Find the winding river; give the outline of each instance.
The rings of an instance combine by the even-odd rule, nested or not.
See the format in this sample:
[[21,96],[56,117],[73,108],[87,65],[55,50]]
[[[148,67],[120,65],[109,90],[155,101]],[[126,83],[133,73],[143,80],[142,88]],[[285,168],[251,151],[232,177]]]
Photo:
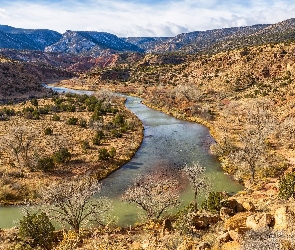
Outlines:
[[[234,193],[244,188],[223,172],[217,159],[209,153],[209,147],[214,141],[206,127],[195,123],[179,120],[173,117],[152,109],[142,104],[140,98],[132,97],[127,96],[126,107],[134,113],[142,122],[144,126],[144,138],[141,146],[130,162],[126,164],[102,181],[103,187],[100,195],[106,196],[112,199],[114,208],[113,214],[119,218],[118,225],[130,225],[138,221],[137,214],[138,210],[135,206],[121,202],[120,197],[138,174],[144,174],[149,172],[156,168],[160,167],[177,169],[181,168],[185,164],[191,164],[198,161],[203,166],[207,169],[206,173],[212,181],[213,189],[217,191],[226,191],[230,193]],[[0,228],[7,228],[13,226],[15,221],[22,217],[19,207],[0,207]],[[182,183],[183,189],[181,196],[182,207],[192,201],[193,197],[192,191],[186,180],[180,177]],[[55,91],[69,91],[77,93],[84,93],[89,94],[94,93],[89,91],[74,91],[63,88],[54,88]]]

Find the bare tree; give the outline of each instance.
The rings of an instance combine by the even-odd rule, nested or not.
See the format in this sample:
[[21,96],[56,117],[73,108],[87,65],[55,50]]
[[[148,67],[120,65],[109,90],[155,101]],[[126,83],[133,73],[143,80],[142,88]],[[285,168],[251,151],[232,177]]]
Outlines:
[[1,143],[3,151],[7,153],[7,154],[14,163],[15,165],[19,167],[21,172],[23,171],[23,167],[30,167],[31,162],[32,152],[34,148],[34,141],[36,137],[36,135],[35,134],[24,127],[13,127],[6,136],[2,137]]
[[254,103],[250,103],[246,108],[246,120],[244,126],[244,131],[240,137],[241,145],[237,149],[231,156],[231,157],[235,163],[241,166],[240,170],[246,169],[250,175],[251,184],[253,183],[257,175],[257,171],[263,168],[267,168],[269,163],[268,160],[268,148],[267,141],[271,136],[271,135],[276,133],[277,125],[277,120],[274,114],[275,114],[274,106],[272,102],[267,100],[259,100]]
[[162,214],[170,208],[180,205],[179,198],[179,183],[177,179],[170,173],[164,170],[159,170],[150,174],[144,175],[139,175],[135,180],[132,186],[127,189],[122,197],[122,200],[132,203],[135,203],[139,208],[143,209],[149,218],[155,219],[159,219]]
[[109,200],[105,198],[93,198],[94,195],[100,191],[101,187],[97,180],[94,180],[90,178],[84,179],[75,179],[71,181],[65,181],[61,183],[56,183],[50,186],[41,193],[42,198],[45,203],[45,208],[50,217],[65,226],[69,226],[78,232],[81,227],[87,224],[99,224],[101,225],[106,222],[108,214],[111,208],[111,204]]
[[202,191],[206,191],[210,188],[209,181],[208,177],[205,174],[206,169],[200,165],[200,163],[196,162],[198,163],[194,163],[191,165],[190,166],[186,164],[183,169],[184,172],[189,180],[194,192],[194,198],[195,208],[197,211],[197,198],[198,194]]
[[226,165],[231,165],[230,169],[235,171],[236,177],[244,179],[249,178],[251,183],[253,183],[259,171],[268,169],[273,158],[270,153],[268,142],[270,138],[277,134],[278,122],[274,105],[271,101],[264,99],[260,100],[256,100],[243,106],[243,109],[236,108],[234,115],[235,117],[239,117],[239,121],[242,122],[243,128],[242,132],[233,139],[227,139],[232,137],[227,135],[230,133],[224,127],[223,129],[225,134],[218,145],[213,146],[212,150],[216,155],[222,159],[224,156],[227,161]]

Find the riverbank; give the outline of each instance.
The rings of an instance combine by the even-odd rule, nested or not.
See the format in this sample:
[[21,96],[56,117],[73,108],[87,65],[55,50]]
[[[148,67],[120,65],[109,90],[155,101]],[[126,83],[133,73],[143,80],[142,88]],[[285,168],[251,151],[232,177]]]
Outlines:
[[[39,190],[54,182],[60,182],[90,173],[100,180],[119,168],[132,158],[140,146],[143,139],[143,126],[140,120],[124,106],[125,98],[107,99],[113,104],[108,109],[116,110],[100,116],[101,122],[100,129],[102,137],[94,142],[97,128],[93,127],[91,120],[94,113],[81,109],[83,105],[73,102],[77,96],[64,95],[53,99],[38,99],[38,107],[34,106],[29,102],[12,105],[1,106],[0,110],[13,110],[13,114],[7,115],[1,123],[0,131],[2,146],[0,168],[1,181],[0,200],[0,205],[17,205],[37,202]],[[27,157],[20,152],[16,156],[11,150],[21,132],[23,136],[22,143],[28,143]],[[71,159],[67,162],[53,164],[53,155],[62,148],[66,148],[71,153]],[[112,122],[119,113],[124,118],[124,124],[113,126],[112,130],[106,129],[106,125]],[[99,159],[99,149],[115,150],[115,155],[107,159]],[[41,159],[47,159],[50,163],[50,169],[44,169],[41,165]],[[65,110],[56,112],[59,107],[66,109],[73,109],[69,112]],[[26,161],[30,162],[28,166],[24,165]],[[31,117],[32,113],[39,117]],[[125,126],[121,131],[120,126]],[[116,131],[120,128],[120,133]]]

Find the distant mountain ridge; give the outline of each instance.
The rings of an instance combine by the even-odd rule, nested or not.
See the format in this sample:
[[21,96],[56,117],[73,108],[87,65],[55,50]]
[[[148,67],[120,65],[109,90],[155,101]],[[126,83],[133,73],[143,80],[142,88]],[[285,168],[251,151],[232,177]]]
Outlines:
[[67,31],[63,34],[49,30],[39,30],[14,28],[6,25],[0,25],[0,48],[6,48],[20,50],[39,50],[47,52],[63,53],[77,55],[96,57],[127,52],[152,53],[167,53],[171,52],[192,53],[217,53],[221,51],[230,50],[242,47],[289,41],[295,39],[295,19],[293,18],[274,24],[260,24],[249,26],[218,29],[203,31],[197,31],[180,34],[174,37],[134,37],[120,38],[115,35],[106,32],[86,31]]
[[61,39],[62,35],[55,31],[44,29],[27,29],[15,28],[10,26],[4,25],[0,25],[0,48],[6,48],[24,50],[44,50],[48,46],[56,42]]
[[59,52],[73,54],[78,54],[92,56],[99,56],[106,53],[108,51],[111,55],[112,51],[114,52],[124,52],[128,51],[133,52],[143,52],[145,51],[137,46],[137,45],[129,43],[119,38],[115,35],[108,33],[104,32],[86,31],[66,31],[60,40],[54,44],[45,48],[45,52]]

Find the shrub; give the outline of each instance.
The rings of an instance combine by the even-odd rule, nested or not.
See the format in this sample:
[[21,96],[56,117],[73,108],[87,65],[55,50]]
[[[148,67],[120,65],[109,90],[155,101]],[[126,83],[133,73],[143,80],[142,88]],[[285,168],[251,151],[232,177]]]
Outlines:
[[85,140],[86,141],[82,141],[81,144],[81,146],[83,151],[88,151],[86,150],[91,148],[89,142]]
[[293,173],[289,173],[282,177],[279,182],[279,197],[284,199],[288,199],[291,197],[295,198],[295,172]]
[[122,138],[122,134],[119,130],[115,129],[112,129],[111,132],[112,136],[116,138]]
[[34,98],[30,100],[31,104],[36,107],[38,107],[38,100],[35,98]]
[[118,126],[123,126],[125,123],[125,117],[121,114],[117,114],[113,120],[113,123]]
[[87,121],[85,119],[81,119],[79,123],[80,127],[85,128],[87,127]]
[[58,164],[65,163],[69,162],[71,158],[71,154],[68,150],[67,148],[61,148],[56,152],[54,153],[52,158],[54,163]]
[[77,125],[78,119],[79,118],[74,117],[70,117],[67,122],[68,125]]
[[53,240],[54,240],[54,233],[53,235],[54,228],[47,215],[43,212],[39,214],[35,213],[30,214],[27,210],[27,214],[20,220],[19,235],[23,240],[25,240],[29,242],[28,239],[31,240],[30,243],[31,246],[34,247],[40,246],[46,249],[51,249]]
[[45,158],[40,158],[37,163],[37,168],[46,172],[46,171],[50,171],[54,169],[55,166],[53,158],[49,157],[43,157]]
[[49,108],[47,105],[46,107],[42,107],[38,108],[38,110],[40,114],[44,114],[45,115],[49,113]]
[[47,135],[52,135],[53,133],[53,129],[49,127],[47,127],[46,129],[45,127],[44,134]]
[[223,196],[221,192],[216,192],[212,191],[214,192],[210,192],[207,199],[202,203],[201,208],[207,211],[214,212],[220,211],[221,207],[222,207],[221,202],[224,197]]
[[115,157],[116,153],[116,149],[114,147],[110,147],[112,148],[109,150],[110,159],[111,157],[113,159]]
[[71,112],[75,112],[76,110],[76,109],[75,105],[67,105],[66,110],[66,111]]
[[60,117],[56,114],[54,114],[52,118],[53,121],[60,121]]
[[110,155],[107,149],[106,148],[103,148],[99,149],[99,157],[98,155],[99,160],[108,160],[110,157]]
[[104,136],[103,131],[99,130],[98,130],[95,135],[93,139],[93,144],[96,145],[100,145],[101,141],[102,140]]

